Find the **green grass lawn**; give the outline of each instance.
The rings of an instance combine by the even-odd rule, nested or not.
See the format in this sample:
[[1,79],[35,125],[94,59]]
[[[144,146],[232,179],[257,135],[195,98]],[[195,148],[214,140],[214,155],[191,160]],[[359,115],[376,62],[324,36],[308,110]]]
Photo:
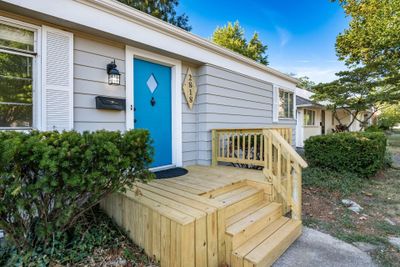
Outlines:
[[[388,168],[379,172],[376,176],[369,179],[362,179],[348,173],[340,173],[310,168],[304,172],[303,198],[303,221],[305,225],[330,234],[349,243],[360,242],[365,242],[376,245],[377,249],[370,253],[381,266],[400,266],[400,251],[388,242],[388,237],[393,236],[400,237],[400,169]],[[396,133],[389,136],[389,150],[393,153],[400,152],[400,133]],[[364,208],[359,214],[349,210],[340,203],[344,198],[353,200]]]

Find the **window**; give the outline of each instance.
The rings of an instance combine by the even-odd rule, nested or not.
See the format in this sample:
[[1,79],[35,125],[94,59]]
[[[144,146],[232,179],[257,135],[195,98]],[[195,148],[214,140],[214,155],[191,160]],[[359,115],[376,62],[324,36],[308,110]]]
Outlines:
[[293,118],[293,107],[294,99],[293,101],[294,95],[293,93],[281,90],[279,92],[279,118]]
[[33,89],[34,83],[33,76],[36,53],[35,40],[35,31],[22,28],[0,21],[0,129],[28,129],[33,127]]
[[315,125],[315,111],[311,110],[304,109],[304,125],[307,126],[311,126]]

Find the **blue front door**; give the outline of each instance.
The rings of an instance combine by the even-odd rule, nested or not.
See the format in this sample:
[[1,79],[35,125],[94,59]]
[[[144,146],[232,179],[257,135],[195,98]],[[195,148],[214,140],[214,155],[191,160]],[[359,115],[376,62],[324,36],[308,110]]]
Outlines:
[[164,166],[172,164],[172,154],[171,101],[171,68],[166,66],[138,59],[134,59],[134,127],[149,130],[155,151],[154,161],[151,167],[155,167]]

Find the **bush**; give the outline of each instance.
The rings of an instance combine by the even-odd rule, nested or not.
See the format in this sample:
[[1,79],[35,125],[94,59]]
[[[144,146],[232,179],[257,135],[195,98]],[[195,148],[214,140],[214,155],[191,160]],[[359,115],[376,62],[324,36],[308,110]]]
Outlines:
[[382,133],[351,133],[345,132],[347,133],[335,133],[326,135],[314,136],[305,141],[305,156],[310,166],[324,168],[336,171],[346,171],[356,173],[364,177],[368,177],[375,174],[380,169],[383,167],[385,159],[386,143],[386,136]]
[[148,132],[143,130],[133,130],[125,133],[101,131],[91,133],[63,132],[41,132],[33,131],[29,133],[15,132],[0,132],[0,228],[4,229],[18,250],[29,250],[40,245],[45,245],[56,236],[66,231],[72,226],[79,216],[99,202],[104,196],[111,192],[123,191],[126,186],[131,186],[136,179],[145,180],[150,177],[147,167],[151,163],[152,149],[150,145]]
[[384,132],[384,130],[378,127],[380,126],[377,125],[372,125],[368,127],[365,129],[365,132]]
[[146,257],[142,249],[137,246],[130,241],[127,234],[121,229],[103,212],[96,206],[96,207],[84,213],[77,221],[75,225],[66,232],[56,234],[48,246],[41,245],[29,250],[18,252],[12,245],[8,246],[0,247],[0,266],[100,266],[110,266],[106,263],[115,261],[113,258],[121,257],[127,260],[127,266],[157,266],[152,264],[150,259]]

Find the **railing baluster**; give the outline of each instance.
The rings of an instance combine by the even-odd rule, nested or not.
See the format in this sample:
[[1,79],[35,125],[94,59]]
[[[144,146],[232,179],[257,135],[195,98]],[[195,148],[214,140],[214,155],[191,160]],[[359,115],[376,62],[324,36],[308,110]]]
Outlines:
[[287,202],[290,209],[292,206],[292,185],[291,168],[291,161],[289,153],[287,154],[286,163],[286,173],[287,179],[286,179],[287,197]]
[[237,150],[236,154],[236,158],[238,158],[239,160],[240,156],[240,134],[238,131],[236,140],[237,144],[236,149]]
[[231,138],[232,136],[231,149],[231,153],[230,157],[233,158],[234,158],[235,148],[235,133],[232,133]]
[[269,159],[268,164],[270,173],[270,177],[272,177],[273,171],[273,152],[272,141],[272,137],[270,132],[268,132],[268,154],[269,156],[268,161]]
[[248,135],[248,140],[247,155],[247,159],[250,160],[251,152],[251,139],[252,135],[250,132]]
[[244,161],[245,157],[245,140],[246,136],[244,132],[242,135],[242,158]]
[[260,150],[260,160],[264,160],[265,156],[265,152],[264,143],[264,140],[265,142],[264,137],[262,133],[259,137],[260,139],[260,145],[259,143]]
[[218,140],[217,138],[218,142],[218,155],[216,156],[221,157],[221,152],[222,154],[221,149],[222,151],[221,142],[221,134],[216,135],[218,136]]
[[258,149],[257,142],[258,137],[255,133],[254,138],[254,158],[255,160],[258,159],[257,156]]

